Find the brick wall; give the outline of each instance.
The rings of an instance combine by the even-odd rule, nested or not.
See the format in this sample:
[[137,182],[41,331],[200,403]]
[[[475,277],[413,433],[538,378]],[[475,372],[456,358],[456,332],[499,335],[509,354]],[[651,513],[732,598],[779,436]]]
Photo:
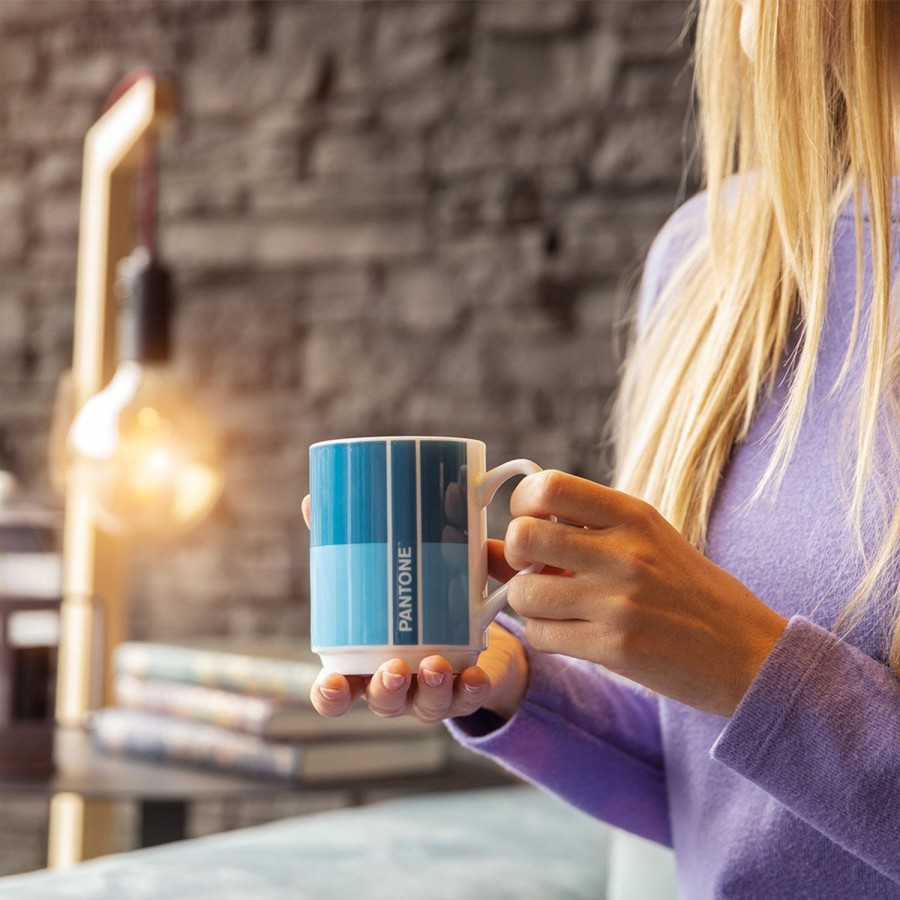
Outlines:
[[141,548],[133,580],[133,632],[155,638],[199,630],[305,633],[306,542],[298,508],[307,483],[306,447],[318,438],[379,433],[457,433],[486,439],[493,463],[516,454],[597,478],[604,472],[599,439],[618,360],[613,327],[643,252],[679,196],[689,89],[685,49],[676,45],[687,5],[681,0],[483,0],[476,2],[327,2],[0,0],[0,437],[10,463],[35,497],[52,500],[46,472],[46,445],[56,379],[70,362],[81,142],[110,88],[130,68],[145,62],[176,75],[182,112],[162,145],[161,241],[181,288],[175,355],[183,378],[220,425],[226,446],[226,492],[214,516],[173,548]]
[[475,2],[269,2],[265,0],[0,0],[0,450],[33,497],[56,504],[47,477],[46,450],[56,379],[70,363],[82,139],[112,85],[132,67],[147,63],[176,76],[181,96],[181,114],[162,144],[161,245],[177,276],[176,365],[185,382],[218,422],[225,441],[227,487],[214,515],[173,547],[141,547],[132,569],[132,633],[162,639],[197,632],[306,633],[306,535],[298,509],[307,484],[306,447],[316,439],[379,433],[449,433],[483,438],[493,463],[516,455],[596,478],[606,470],[600,437],[618,361],[615,327],[651,237],[679,201],[683,163],[689,153],[687,48],[678,46],[687,0],[479,0]]

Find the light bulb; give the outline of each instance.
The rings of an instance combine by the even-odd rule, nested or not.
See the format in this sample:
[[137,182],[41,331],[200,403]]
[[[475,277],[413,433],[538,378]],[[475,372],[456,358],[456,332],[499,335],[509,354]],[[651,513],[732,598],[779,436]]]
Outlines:
[[216,434],[206,416],[183,395],[167,366],[122,360],[108,386],[88,400],[74,420],[68,438],[69,447],[81,467],[80,475],[88,480],[99,526],[111,531],[159,535],[173,534],[201,520],[212,508],[222,489]]
[[75,476],[86,480],[98,525],[108,531],[161,536],[174,534],[200,521],[211,509],[222,490],[218,443],[214,429],[205,415],[182,393],[168,366],[172,301],[171,280],[163,266],[141,247],[119,264],[119,290],[121,299],[119,347],[120,362],[109,384],[86,402],[74,419],[68,433],[68,448],[77,466]]

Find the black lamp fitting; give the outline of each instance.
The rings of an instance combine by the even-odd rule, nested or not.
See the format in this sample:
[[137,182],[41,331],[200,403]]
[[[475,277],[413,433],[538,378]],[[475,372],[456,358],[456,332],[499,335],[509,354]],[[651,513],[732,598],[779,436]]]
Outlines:
[[118,263],[116,290],[120,301],[119,318],[119,359],[145,363],[167,362],[171,355],[171,325],[174,306],[174,296],[170,272],[145,247],[139,247]]

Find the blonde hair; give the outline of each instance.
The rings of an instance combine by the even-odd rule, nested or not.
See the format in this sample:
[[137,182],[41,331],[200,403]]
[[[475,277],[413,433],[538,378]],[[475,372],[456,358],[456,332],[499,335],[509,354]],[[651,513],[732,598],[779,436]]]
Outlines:
[[[895,431],[886,426],[890,464],[887,489],[873,477],[875,439],[884,422],[897,421],[900,343],[890,323],[892,178],[896,79],[892,57],[900,43],[900,3],[875,0],[764,0],[759,4],[754,59],[748,60],[739,45],[740,8],[736,0],[700,0],[695,67],[701,146],[708,203],[706,228],[665,286],[628,357],[613,417],[617,487],[651,501],[689,540],[702,549],[716,489],[734,447],[745,438],[760,403],[771,389],[793,328],[799,324],[799,343],[793,352],[789,390],[778,423],[772,458],[755,495],[779,483],[796,443],[814,379],[827,302],[830,255],[837,211],[854,197],[858,276],[851,339],[835,388],[846,378],[854,346],[864,341],[866,358],[855,438],[853,476],[846,507],[858,537],[865,573],[859,585],[848,585],[847,604],[835,626],[845,631],[858,622],[870,599],[887,576],[900,540],[900,508],[896,488],[900,454]],[[900,672],[900,586],[891,583],[890,664]],[[863,500],[870,507],[873,495],[882,499],[876,511],[878,546],[863,541]],[[864,289],[863,194],[867,203],[872,275],[871,292]],[[872,509],[867,507],[865,528],[871,527]]]

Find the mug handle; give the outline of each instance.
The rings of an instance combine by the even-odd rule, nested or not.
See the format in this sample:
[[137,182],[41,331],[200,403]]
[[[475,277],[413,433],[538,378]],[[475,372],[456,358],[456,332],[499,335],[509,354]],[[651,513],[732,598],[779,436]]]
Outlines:
[[[488,471],[478,479],[473,488],[473,499],[479,510],[487,507],[503,483],[513,476],[534,474],[543,470],[534,462],[527,459],[515,459],[500,465]],[[480,618],[479,629],[484,630],[493,621],[506,604],[508,583],[500,586],[487,597],[480,609]],[[531,574],[541,571],[543,566],[539,564],[533,564],[517,572],[517,575]]]

